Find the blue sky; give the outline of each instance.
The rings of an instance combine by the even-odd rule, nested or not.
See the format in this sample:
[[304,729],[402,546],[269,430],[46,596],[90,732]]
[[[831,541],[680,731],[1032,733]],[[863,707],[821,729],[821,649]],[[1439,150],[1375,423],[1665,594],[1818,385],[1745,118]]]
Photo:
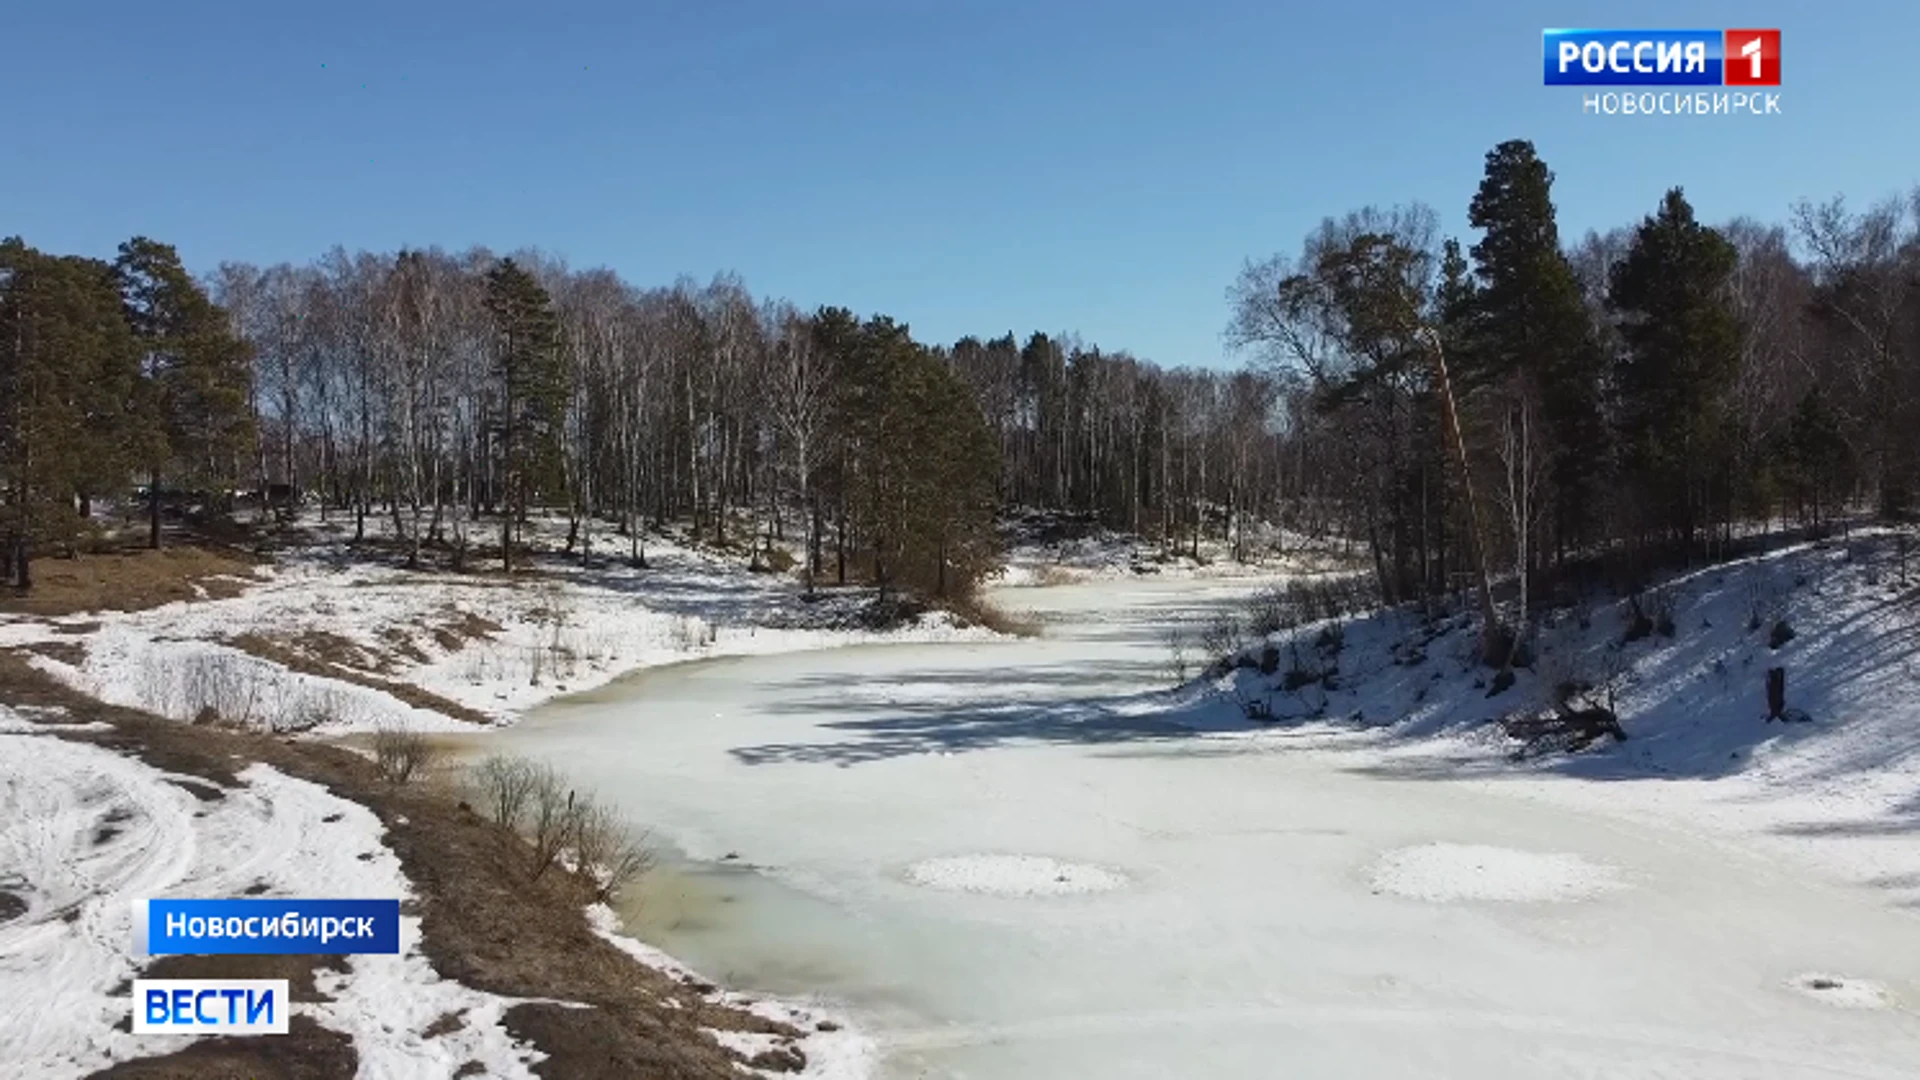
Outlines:
[[[926,340],[1036,328],[1069,332],[1166,363],[1223,364],[1224,291],[1245,257],[1292,250],[1317,219],[1365,204],[1425,200],[1460,234],[1485,151],[1504,138],[1530,137],[1556,172],[1563,236],[1638,219],[1669,185],[1684,184],[1703,216],[1783,219],[1792,200],[1844,192],[1864,203],[1920,182],[1912,43],[1920,38],[1920,5],[1907,0],[1547,3],[1226,3],[842,2],[215,4],[18,4],[1,30],[9,59],[0,68],[0,229],[48,249],[104,255],[135,232],[175,243],[197,270],[227,259],[305,261],[330,247],[537,246],[647,285],[734,269],[758,293],[895,315]],[[1578,89],[1540,86],[1540,31],[1544,26],[1782,27],[1784,117],[1583,117]]]

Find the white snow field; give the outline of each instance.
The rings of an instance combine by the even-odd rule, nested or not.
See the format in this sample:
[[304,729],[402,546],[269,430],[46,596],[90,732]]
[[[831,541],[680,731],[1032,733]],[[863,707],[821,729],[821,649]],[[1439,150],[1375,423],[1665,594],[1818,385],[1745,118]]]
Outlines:
[[[1313,1078],[1912,1078],[1920,1073],[1920,919],[1891,892],[1839,881],[1818,863],[1731,826],[1731,814],[1689,816],[1709,796],[1679,792],[1641,806],[1635,784],[1524,772],[1532,780],[1455,782],[1445,769],[1391,768],[1385,748],[1343,743],[1331,727],[1250,730],[1227,703],[1167,697],[1165,626],[1246,594],[1259,582],[1136,579],[1003,591],[1003,604],[1042,609],[1042,640],[871,646],[657,668],[540,710],[477,744],[545,755],[617,803],[685,857],[653,876],[622,911],[632,931],[738,989],[842,1001],[880,1050],[883,1078]],[[1101,889],[1065,887],[1096,870]],[[1912,832],[1880,838],[1912,848]]]

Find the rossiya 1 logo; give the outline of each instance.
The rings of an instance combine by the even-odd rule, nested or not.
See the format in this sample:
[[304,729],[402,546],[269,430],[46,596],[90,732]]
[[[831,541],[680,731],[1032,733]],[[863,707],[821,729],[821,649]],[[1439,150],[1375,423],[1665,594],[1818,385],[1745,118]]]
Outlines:
[[[1782,83],[1782,32],[1778,29],[1677,29],[1657,30],[1549,29],[1542,31],[1544,85],[1623,88],[1646,87],[1690,87],[1779,88]],[[1618,89],[1582,95],[1582,112],[1609,115],[1780,115],[1782,95],[1776,90],[1639,91]]]

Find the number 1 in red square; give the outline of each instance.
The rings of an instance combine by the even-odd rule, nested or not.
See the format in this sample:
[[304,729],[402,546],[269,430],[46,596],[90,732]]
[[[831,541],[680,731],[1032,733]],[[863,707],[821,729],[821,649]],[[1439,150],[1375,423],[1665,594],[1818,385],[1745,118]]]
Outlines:
[[1730,86],[1777,86],[1781,84],[1781,31],[1777,29],[1729,29],[1724,32],[1724,84]]

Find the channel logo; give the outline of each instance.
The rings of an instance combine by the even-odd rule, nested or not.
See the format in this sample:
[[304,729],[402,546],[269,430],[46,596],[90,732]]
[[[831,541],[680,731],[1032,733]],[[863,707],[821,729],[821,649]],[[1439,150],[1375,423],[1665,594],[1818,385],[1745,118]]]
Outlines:
[[1543,64],[1545,85],[1610,86],[1781,86],[1781,31],[1777,29],[1651,30],[1548,29],[1543,31]]
[[284,979],[134,979],[132,1030],[135,1034],[234,1035],[288,1034],[289,1027],[289,981]]

